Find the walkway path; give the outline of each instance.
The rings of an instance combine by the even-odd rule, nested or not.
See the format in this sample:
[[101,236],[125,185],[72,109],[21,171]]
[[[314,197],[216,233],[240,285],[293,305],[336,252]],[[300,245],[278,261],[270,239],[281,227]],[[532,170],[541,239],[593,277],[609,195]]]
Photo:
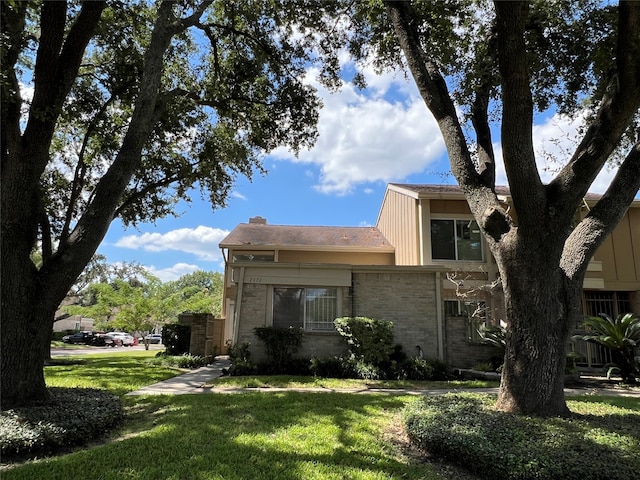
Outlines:
[[[262,387],[254,388],[232,387],[217,388],[204,386],[213,380],[223,375],[223,370],[230,367],[230,363],[227,357],[217,357],[213,364],[179,375],[158,383],[150,385],[129,393],[126,395],[159,395],[164,394],[169,395],[215,393],[222,393],[229,394],[251,392],[268,392],[272,393],[289,391],[351,393],[359,394],[366,393],[381,393],[401,395],[437,395],[452,392],[469,391],[479,393],[498,393],[498,388],[450,389],[432,389],[428,390],[402,389],[357,388],[349,389],[332,389],[319,387],[307,388],[290,388]],[[628,396],[640,398],[640,389],[629,390],[625,389],[585,388],[565,388],[565,395],[595,395]]]

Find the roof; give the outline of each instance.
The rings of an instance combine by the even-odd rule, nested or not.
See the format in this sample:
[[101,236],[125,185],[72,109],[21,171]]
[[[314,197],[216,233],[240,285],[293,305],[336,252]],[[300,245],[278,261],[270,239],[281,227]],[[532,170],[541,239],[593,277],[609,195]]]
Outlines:
[[[388,188],[393,190],[400,191],[404,193],[409,193],[418,198],[464,198],[461,188],[457,185],[427,184],[411,184],[389,183]],[[503,186],[496,186],[495,189],[497,195],[510,195],[509,187]]]
[[[411,184],[389,183],[387,188],[410,195],[416,198],[464,198],[461,188],[457,185],[423,184]],[[510,196],[510,190],[508,186],[496,185],[495,190],[496,194],[500,196]],[[595,202],[599,200],[603,195],[589,192],[585,195],[585,200]],[[637,201],[632,202],[637,204]]]
[[375,227],[343,227],[321,226],[297,226],[271,225],[263,223],[241,223],[235,228],[219,244],[219,248],[253,247],[257,249],[276,248],[284,248],[300,249],[305,248],[339,250],[370,250],[394,252],[394,248],[379,230]]

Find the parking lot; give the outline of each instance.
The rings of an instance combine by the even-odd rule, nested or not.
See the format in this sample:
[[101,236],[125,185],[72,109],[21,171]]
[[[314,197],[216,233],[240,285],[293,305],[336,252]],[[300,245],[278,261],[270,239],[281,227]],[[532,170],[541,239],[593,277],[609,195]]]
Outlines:
[[[66,356],[103,353],[127,350],[144,350],[145,348],[144,344],[140,344],[135,346],[119,347],[111,347],[103,346],[99,347],[93,346],[84,346],[56,347],[51,349],[51,356]],[[149,350],[164,350],[164,345],[160,344],[149,345]]]

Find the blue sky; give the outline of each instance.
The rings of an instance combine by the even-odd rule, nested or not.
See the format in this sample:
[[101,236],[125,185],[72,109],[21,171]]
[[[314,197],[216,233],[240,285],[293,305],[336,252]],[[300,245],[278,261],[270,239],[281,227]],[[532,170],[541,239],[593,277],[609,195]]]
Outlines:
[[[347,84],[338,93],[329,93],[314,82],[315,72],[309,71],[308,81],[317,87],[324,104],[319,121],[319,137],[313,149],[301,152],[298,159],[283,148],[272,152],[265,158],[266,177],[256,173],[252,181],[240,176],[226,208],[213,211],[208,202],[200,200],[199,191],[195,191],[191,205],[181,203],[176,210],[180,217],[160,219],[154,224],[143,224],[126,230],[118,220],[114,221],[98,252],[106,256],[109,263],[136,262],[145,266],[163,281],[173,280],[196,270],[223,271],[223,259],[218,244],[238,223],[246,223],[251,216],[263,216],[271,225],[374,226],[387,182],[421,183],[453,183],[443,142],[435,121],[418,94],[412,80],[405,80],[403,73],[378,75],[367,70],[368,89],[362,92]],[[538,118],[534,132],[541,174],[548,181],[574,147],[577,123],[564,118],[546,115]],[[603,192],[613,173],[604,171],[594,184],[592,192]],[[498,164],[497,183],[507,184],[504,169]],[[496,144],[497,157],[501,156],[500,146]],[[551,156],[560,161],[548,161]]]

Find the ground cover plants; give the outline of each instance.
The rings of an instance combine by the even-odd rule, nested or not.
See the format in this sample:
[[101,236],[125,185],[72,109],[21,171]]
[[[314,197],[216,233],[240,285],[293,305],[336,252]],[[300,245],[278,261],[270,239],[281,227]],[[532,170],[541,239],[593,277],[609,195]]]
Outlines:
[[567,402],[573,416],[569,418],[543,418],[520,416],[494,410],[495,398],[491,396],[465,393],[420,398],[404,410],[404,423],[412,442],[431,454],[463,466],[481,478],[530,479],[597,480],[607,478],[622,480],[637,480],[640,470],[640,403],[637,398],[581,396]]

